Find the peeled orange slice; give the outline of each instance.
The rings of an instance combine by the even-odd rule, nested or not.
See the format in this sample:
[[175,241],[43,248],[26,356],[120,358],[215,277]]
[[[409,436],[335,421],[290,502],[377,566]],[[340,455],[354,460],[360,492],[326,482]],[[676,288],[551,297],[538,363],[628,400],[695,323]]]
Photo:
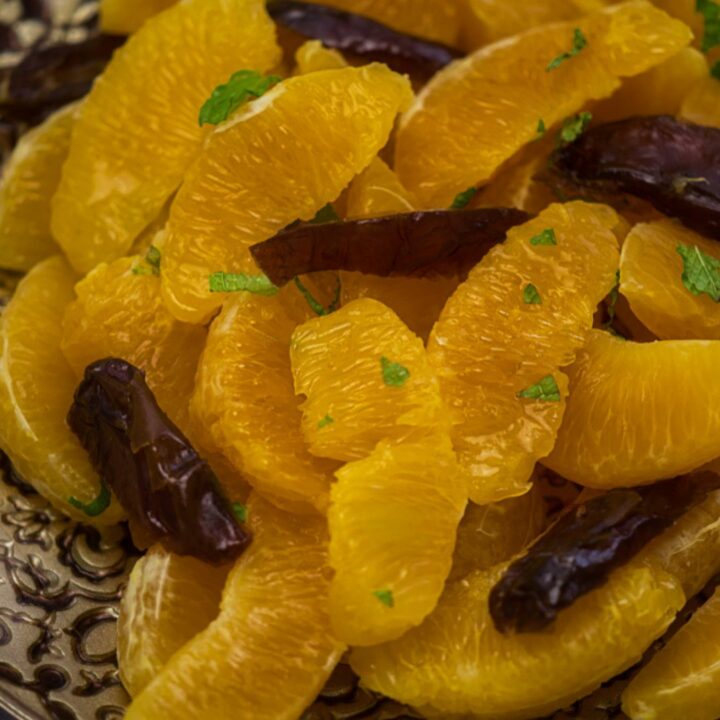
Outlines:
[[470,479],[470,497],[479,505],[526,493],[535,463],[551,451],[563,416],[567,382],[560,369],[570,364],[589,336],[596,307],[614,286],[618,260],[618,243],[614,231],[620,223],[616,213],[607,206],[579,202],[551,206],[537,218],[510,231],[507,241],[490,252],[450,299],[432,333],[427,350],[440,380],[442,395],[451,412],[454,425],[452,435],[458,458]]
[[684,262],[677,250],[679,245],[700,249],[703,253],[720,260],[720,245],[670,220],[664,220],[659,222],[637,225],[628,236],[624,244],[621,259],[621,292],[629,300],[633,313],[660,339],[720,339],[720,306],[708,294],[694,295],[683,283]]
[[63,164],[69,151],[71,135],[79,105],[73,103],[50,117],[40,126],[30,131],[21,138],[3,169],[0,185],[0,267],[13,270],[28,271],[38,262],[58,252],[59,248],[53,240],[50,227],[51,199],[59,184]]
[[248,504],[248,517],[254,542],[231,571],[223,593],[220,615],[207,628],[179,650],[160,673],[133,702],[126,715],[128,720],[167,718],[179,720],[252,718],[256,720],[296,720],[314,699],[342,655],[345,647],[332,637],[327,609],[330,571],[327,562],[327,532],[325,520],[317,516],[290,515],[255,497]]
[[164,203],[180,184],[186,170],[200,150],[207,131],[198,125],[199,110],[215,88],[242,67],[265,71],[275,66],[281,53],[275,42],[274,28],[261,0],[188,0],[147,21],[117,53],[84,102],[73,135],[70,152],[53,206],[52,231],[77,270],[86,272],[102,261],[110,261],[124,255],[140,232],[158,215]]
[[68,502],[71,496],[88,505],[99,495],[100,483],[87,455],[65,421],[73,399],[77,378],[63,356],[60,348],[63,311],[73,299],[73,286],[77,279],[73,272],[62,258],[55,256],[40,263],[21,281],[14,295],[3,312],[0,324],[0,340],[2,344],[2,357],[0,361],[0,444],[22,477],[62,511],[75,519],[110,525],[121,519],[122,513],[116,503],[96,518],[88,518]]
[[135,564],[123,596],[118,623],[118,656],[121,678],[125,687],[132,696],[137,696],[160,672],[177,650],[198,633],[206,628],[219,614],[221,594],[230,566],[216,567],[201,562],[191,557],[183,557],[170,553],[159,545],[154,547]]
[[336,635],[350,645],[367,646],[396,638],[423,620],[435,607],[451,567],[456,530],[466,504],[467,490],[448,439],[439,438],[418,444],[391,445],[383,442],[368,458],[347,465],[338,472],[329,513],[331,564],[335,572],[331,585],[330,602],[332,625]]
[[296,329],[292,337],[290,352],[296,394],[306,397],[302,404],[304,437],[311,452],[316,455],[345,461],[361,459],[369,455],[381,440],[397,443],[428,437],[448,430],[448,416],[440,397],[440,387],[421,340],[411,332],[389,308],[370,298],[355,301],[330,315],[313,319]]
[[338,197],[345,186],[368,165],[388,139],[398,111],[407,107],[411,94],[408,80],[378,63],[363,67],[317,72],[287,80],[234,115],[211,136],[200,159],[190,171],[171,209],[162,275],[164,300],[176,318],[190,322],[202,322],[223,303],[223,294],[210,294],[208,277],[215,272],[257,272],[248,250],[251,244],[267,239],[297,219],[311,220],[321,208]]
[[664,341],[646,344],[626,342],[602,331],[593,331],[588,344],[578,355],[576,363],[569,369],[570,393],[565,418],[552,454],[542,462],[563,476],[588,487],[605,488],[639,485],[684,474],[720,456],[720,386],[716,371],[720,356],[720,341]]
[[713,127],[720,127],[720,80],[713,77],[706,77],[699,85],[695,86],[683,102],[679,114],[681,118],[697,124]]
[[301,45],[296,52],[295,58],[296,62],[296,69],[294,74],[299,75],[304,75],[309,73],[346,67],[347,63],[340,52],[326,47],[318,40],[310,40]]
[[294,509],[323,510],[327,508],[330,483],[338,463],[313,457],[307,449],[301,430],[302,417],[294,390],[290,361],[290,341],[294,329],[309,318],[310,312],[293,286],[274,297],[239,296],[228,301],[210,328],[206,347],[199,365],[196,388],[191,403],[193,426],[206,448],[223,453],[260,493],[284,505],[290,503]]
[[623,710],[633,720],[716,720],[720,715],[720,590],[714,595],[639,673],[632,681],[623,695]]
[[138,30],[147,19],[175,4],[178,0],[101,0],[100,9],[101,28],[105,32],[113,34],[130,34]]
[[406,212],[412,212],[418,207],[417,200],[402,184],[397,176],[382,159],[376,157],[364,171],[354,179],[350,186],[347,199],[347,215],[349,219],[358,218],[369,218]]
[[[449,207],[456,195],[470,187],[487,182],[501,165],[525,145],[536,138],[540,119],[548,129],[582,109],[589,101],[608,97],[619,87],[621,78],[640,74],[675,54],[691,41],[691,30],[643,0],[633,0],[580,19],[538,28],[482,49],[442,71],[427,85],[403,119],[397,136],[396,167],[401,180],[427,207]],[[559,59],[572,52],[577,54],[563,61]]]
[[501,635],[494,627],[488,611],[488,594],[504,569],[504,565],[488,571],[478,571],[448,587],[435,611],[419,626],[397,640],[377,647],[354,649],[350,660],[365,686],[420,709],[428,715],[445,718],[459,716],[490,720],[519,720],[541,717],[567,706],[639,660],[649,645],[664,632],[686,600],[678,582],[667,574],[632,563],[614,573],[607,585],[585,596],[560,615],[549,633]]
[[182,430],[187,431],[189,423],[189,407],[198,362],[205,345],[206,331],[204,327],[180,323],[171,316],[162,303],[159,278],[142,256],[136,256],[97,266],[87,277],[76,286],[77,299],[69,305],[64,315],[62,349],[79,380],[90,363],[108,357],[119,357],[145,371],[147,380],[161,407]]

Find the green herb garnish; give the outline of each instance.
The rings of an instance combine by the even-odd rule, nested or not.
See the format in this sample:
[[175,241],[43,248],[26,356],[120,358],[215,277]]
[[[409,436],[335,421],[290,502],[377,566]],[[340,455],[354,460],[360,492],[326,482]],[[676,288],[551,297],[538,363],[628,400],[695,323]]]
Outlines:
[[570,144],[579,138],[587,128],[593,118],[591,112],[582,112],[565,120],[558,137],[558,145]]
[[540,118],[538,122],[536,131],[537,135],[536,139],[540,139],[546,134],[547,130],[545,123],[543,118]]
[[704,33],[702,43],[702,50],[706,53],[720,44],[720,5],[712,0],[696,0],[696,11],[704,16]]
[[691,177],[679,176],[674,178],[673,183],[673,188],[676,193],[680,195],[684,195],[687,189],[688,185],[708,183],[707,177]]
[[338,308],[341,300],[342,284],[339,274],[335,293],[333,299],[327,308],[322,305],[312,294],[308,288],[303,284],[299,277],[294,278],[294,283],[305,299],[312,310],[319,316],[325,316],[335,312]]
[[529,304],[538,305],[542,304],[542,299],[535,285],[531,283],[524,288],[523,293],[523,300],[525,304]]
[[555,232],[553,228],[548,228],[530,239],[530,244],[534,246],[539,246],[543,245],[548,246],[552,246],[557,245],[557,240]]
[[719,60],[715,62],[711,68],[710,73],[712,77],[718,80],[720,80],[720,60]]
[[267,296],[273,296],[279,292],[279,288],[272,283],[267,276],[263,274],[253,275],[242,273],[233,273],[217,272],[209,276],[209,288],[211,293],[247,292],[258,295]]
[[340,218],[334,208],[332,204],[329,203],[323,207],[310,222],[313,224],[323,224],[333,222],[339,222]]
[[240,523],[244,523],[247,521],[248,513],[246,506],[239,502],[233,502],[232,505],[232,509],[237,519]]
[[546,71],[550,72],[556,69],[566,61],[576,56],[587,46],[588,42],[581,29],[575,27],[573,38],[573,45],[571,50],[563,53],[554,58],[546,67]]
[[334,419],[328,414],[318,422],[317,429],[323,429],[328,426],[334,423]]
[[720,302],[720,260],[705,253],[698,247],[681,244],[677,246],[677,251],[683,259],[684,269],[682,276],[682,281],[687,290],[696,296],[707,294],[716,302]]
[[199,114],[199,125],[212,124],[216,125],[224,121],[241,105],[251,99],[260,97],[281,80],[278,76],[264,76],[254,70],[240,70],[232,75],[227,83],[217,86],[209,98],[202,107]]
[[90,517],[97,517],[107,510],[111,503],[111,493],[109,488],[105,482],[101,481],[100,491],[96,499],[86,504],[74,497],[70,497],[68,501],[70,505],[83,512]]
[[536,384],[522,391],[517,394],[517,398],[537,400],[543,402],[561,402],[561,397],[560,392],[556,382],[552,375],[548,375]]
[[477,187],[472,187],[457,195],[450,207],[451,210],[460,210],[466,208],[479,191]]
[[407,381],[411,374],[407,368],[399,363],[390,361],[387,357],[381,357],[381,364],[382,374],[385,385],[392,387],[402,387]]
[[160,250],[154,245],[150,245],[144,259],[148,266],[139,265],[132,268],[132,273],[136,275],[160,275],[161,254]]
[[378,590],[373,592],[373,595],[383,604],[389,608],[393,608],[395,603],[393,594],[391,590]]

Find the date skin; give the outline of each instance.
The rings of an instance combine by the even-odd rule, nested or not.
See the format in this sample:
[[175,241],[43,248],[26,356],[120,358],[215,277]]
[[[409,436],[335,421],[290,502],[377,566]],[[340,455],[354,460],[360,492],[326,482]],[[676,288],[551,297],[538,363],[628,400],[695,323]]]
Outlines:
[[188,440],[158,407],[141,371],[123,360],[107,359],[89,365],[77,390],[68,417],[68,424],[88,453],[95,468],[129,515],[130,526],[134,541],[143,548],[159,541],[168,550],[179,555],[188,555],[212,564],[221,564],[236,559],[250,543],[250,534],[238,521],[229,502],[223,497],[215,474],[206,462],[200,458]]
[[490,249],[504,240],[509,229],[527,221],[530,216],[523,211],[503,208],[482,208],[473,210],[416,212],[369,219],[317,224],[301,224],[288,228],[269,240],[251,247],[251,252],[257,264],[275,285],[282,286],[297,276],[313,272],[332,270],[356,271],[379,276],[404,276],[463,275],[482,259]]
[[462,53],[450,47],[399,32],[369,18],[322,5],[291,0],[276,0],[268,3],[268,12],[276,23],[306,38],[319,39],[327,47],[341,51],[348,56],[365,62],[376,61],[384,63],[397,72],[405,73],[424,81],[457,58],[462,57]]
[[684,122],[669,116],[650,116],[627,119],[588,129],[579,139],[554,153],[555,168],[573,184],[602,192],[626,193],[647,201],[664,214],[678,219],[686,226],[708,237],[720,240],[720,129]]
[[519,559],[512,564],[492,590],[489,599],[490,612],[496,627],[502,633],[514,632],[525,633],[542,631],[554,621],[559,611],[570,606],[579,598],[604,584],[613,570],[625,564],[650,541],[668,528],[687,511],[718,486],[718,478],[711,474],[689,478],[680,478],[662,482],[646,488],[613,490],[576,507],[568,512]]

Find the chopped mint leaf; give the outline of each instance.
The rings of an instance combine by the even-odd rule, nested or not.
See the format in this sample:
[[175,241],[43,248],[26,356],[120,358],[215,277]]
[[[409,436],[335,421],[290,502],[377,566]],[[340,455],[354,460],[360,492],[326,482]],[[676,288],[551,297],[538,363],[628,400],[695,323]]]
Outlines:
[[209,276],[209,288],[211,293],[245,292],[265,296],[273,296],[279,292],[279,288],[272,283],[264,274],[252,275],[241,273],[233,273],[217,272]]
[[382,357],[381,362],[382,374],[384,382],[387,386],[394,387],[402,387],[407,381],[411,374],[409,370],[401,364],[391,361],[386,357]]
[[147,252],[145,257],[145,261],[153,268],[157,269],[159,275],[159,273],[161,262],[161,253],[159,249],[155,246],[151,244]]
[[571,50],[563,53],[554,58],[546,67],[546,71],[550,72],[556,69],[566,61],[576,56],[586,47],[588,43],[587,39],[580,28],[575,28],[573,38],[573,45]]
[[334,423],[334,419],[328,414],[318,422],[317,429],[323,429],[328,426]]
[[524,288],[523,297],[524,303],[529,304],[533,304],[537,305],[542,304],[542,299],[535,285],[531,283]]
[[543,118],[540,118],[538,122],[536,131],[538,136],[537,139],[542,138],[546,134],[547,130],[545,123]]
[[677,251],[683,259],[684,269],[682,276],[682,281],[688,291],[697,296],[704,293],[711,297],[715,302],[720,302],[720,260],[705,253],[698,247],[681,244],[677,246]]
[[537,400],[543,402],[561,402],[561,397],[560,392],[556,382],[552,375],[548,375],[536,384],[518,393],[518,398]]
[[132,268],[132,273],[135,275],[141,276],[158,275],[156,269],[143,265],[139,265]]
[[74,497],[70,497],[68,501],[70,505],[83,512],[90,517],[97,517],[107,510],[111,503],[111,493],[109,488],[105,482],[101,481],[101,486],[99,494],[96,499],[87,504],[84,503]]
[[673,188],[676,193],[683,196],[687,190],[688,185],[693,184],[707,184],[708,182],[707,178],[703,177],[691,177],[679,176],[674,178],[673,183]]
[[294,283],[305,299],[312,310],[319,316],[325,316],[331,314],[337,310],[340,304],[342,288],[342,282],[339,274],[335,293],[330,305],[326,308],[314,297],[310,291],[302,282],[299,277],[294,278]]
[[702,42],[702,50],[706,53],[712,49],[720,45],[720,5],[713,0],[696,0],[696,11],[704,16],[704,34]]
[[327,205],[320,209],[314,218],[310,222],[313,224],[323,224],[333,222],[339,222],[340,218],[331,203],[328,203]]
[[451,210],[460,210],[466,208],[479,191],[477,187],[472,187],[457,195],[450,207]]
[[232,503],[232,508],[233,512],[240,523],[245,523],[247,520],[248,512],[246,506],[238,502]]
[[720,80],[720,60],[719,60],[715,62],[711,68],[710,73],[712,77],[718,80]]
[[253,70],[242,70],[233,74],[226,84],[218,85],[202,107],[199,114],[199,125],[212,124],[216,125],[224,121],[241,105],[251,99],[260,97],[281,80],[278,76],[264,76]]
[[383,604],[389,608],[393,608],[395,603],[393,594],[391,590],[378,590],[373,592],[373,595]]
[[594,117],[590,112],[582,112],[565,120],[558,137],[558,142],[560,145],[572,143],[582,135]]
[[553,228],[548,228],[530,239],[530,244],[534,246],[545,245],[550,246],[557,245],[557,240],[555,232]]

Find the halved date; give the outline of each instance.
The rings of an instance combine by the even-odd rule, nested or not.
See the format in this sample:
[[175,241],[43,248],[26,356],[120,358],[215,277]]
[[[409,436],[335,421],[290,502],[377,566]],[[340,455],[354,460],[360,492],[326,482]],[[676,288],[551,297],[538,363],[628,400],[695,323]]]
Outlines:
[[67,422],[88,452],[93,465],[128,514],[133,538],[142,548],[159,541],[170,551],[182,555],[190,555],[209,563],[221,564],[239,556],[250,542],[250,535],[236,517],[230,504],[221,493],[216,476],[207,463],[201,459],[188,440],[160,409],[140,370],[123,360],[109,359],[90,364],[76,392]]
[[268,12],[277,24],[304,37],[321,40],[325,46],[342,51],[351,59],[382,62],[398,72],[409,74],[419,79],[426,80],[448,64],[463,55],[459,51],[444,45],[401,33],[369,18],[322,5],[292,0],[274,0],[268,3]]
[[527,221],[530,216],[521,210],[502,208],[482,208],[472,210],[419,212],[368,219],[320,224],[301,224],[290,227],[271,239],[251,247],[251,252],[258,265],[274,284],[282,286],[294,278],[307,273],[331,270],[355,271],[380,276],[402,276],[463,275],[480,261],[490,249],[504,240],[509,229]]
[[613,490],[578,506],[568,512],[518,560],[512,563],[489,596],[490,613],[499,632],[539,632],[552,623],[559,611],[570,606],[579,598],[605,583],[612,571],[626,563],[646,545],[719,485],[717,476],[709,474],[666,481],[645,488]]
[[578,140],[558,150],[554,156],[554,166],[571,182],[590,190],[595,187],[601,192],[627,193],[647,201],[662,213],[678,219],[688,227],[711,238],[720,239],[720,129],[684,122],[669,116],[651,116],[626,119],[588,129]]

